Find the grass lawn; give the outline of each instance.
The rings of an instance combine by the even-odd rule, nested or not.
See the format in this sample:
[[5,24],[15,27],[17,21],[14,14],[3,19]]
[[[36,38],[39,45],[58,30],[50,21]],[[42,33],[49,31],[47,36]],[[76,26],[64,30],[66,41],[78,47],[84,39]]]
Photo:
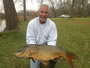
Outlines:
[[[90,48],[89,50],[90,46],[90,18],[75,18],[71,19],[63,18],[52,18],[52,20],[56,23],[58,34],[57,46],[58,46],[65,49],[66,50],[70,51],[76,54],[78,57],[77,59],[73,60],[74,68],[90,68]],[[19,48],[23,47],[26,43],[25,41],[26,41],[25,39],[26,29],[28,22],[23,22],[19,24],[19,26],[21,29],[21,31],[3,32],[1,32],[0,35],[0,68],[30,68],[29,65],[29,61],[28,59],[20,58],[15,57],[14,54]],[[62,58],[62,59],[59,60],[59,63],[58,61],[55,68],[71,68],[67,61],[66,60]]]

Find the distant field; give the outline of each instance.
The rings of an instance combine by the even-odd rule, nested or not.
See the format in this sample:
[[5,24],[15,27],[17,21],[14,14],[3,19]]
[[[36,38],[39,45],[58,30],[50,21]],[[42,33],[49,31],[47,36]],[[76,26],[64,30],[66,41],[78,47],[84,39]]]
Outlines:
[[[52,20],[56,23],[58,34],[57,46],[64,48],[64,49],[72,52],[75,53],[78,57],[77,59],[73,60],[74,68],[90,68],[90,53],[89,55],[90,51],[90,18],[75,18],[71,19],[63,18],[52,18]],[[19,24],[19,26],[21,29],[22,30],[18,32],[16,31],[8,32],[4,32],[0,33],[0,68],[30,68],[29,65],[29,60],[27,59],[22,58],[18,58],[14,56],[15,51],[16,51],[20,48],[24,46],[26,44],[25,40],[26,30],[28,20],[27,22],[23,22]],[[55,68],[71,68],[67,61],[63,59],[60,59],[59,62],[58,61]]]

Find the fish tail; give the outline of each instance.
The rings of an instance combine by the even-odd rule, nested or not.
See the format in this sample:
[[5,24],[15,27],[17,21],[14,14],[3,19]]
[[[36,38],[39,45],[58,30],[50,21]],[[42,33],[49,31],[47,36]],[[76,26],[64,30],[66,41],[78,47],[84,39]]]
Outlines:
[[78,57],[74,54],[69,52],[66,53],[66,58],[69,63],[71,66],[73,68],[72,58],[73,59]]

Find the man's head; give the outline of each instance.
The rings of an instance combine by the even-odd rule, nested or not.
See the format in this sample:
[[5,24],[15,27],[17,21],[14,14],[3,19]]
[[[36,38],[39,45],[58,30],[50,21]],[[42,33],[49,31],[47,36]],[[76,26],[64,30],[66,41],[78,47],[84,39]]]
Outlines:
[[49,12],[48,5],[44,4],[42,4],[39,9],[38,14],[38,15],[40,19],[40,23],[43,24],[45,23],[49,14]]

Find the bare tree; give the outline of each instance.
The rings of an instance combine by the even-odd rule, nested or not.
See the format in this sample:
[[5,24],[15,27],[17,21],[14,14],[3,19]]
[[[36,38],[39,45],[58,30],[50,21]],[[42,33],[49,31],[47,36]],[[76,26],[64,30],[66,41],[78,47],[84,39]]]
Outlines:
[[87,7],[88,9],[88,13],[87,11],[89,17],[90,15],[90,2]]
[[87,1],[89,0],[44,0],[46,1],[42,0],[38,0],[38,3],[41,4],[47,1],[47,2],[50,7],[50,9],[53,11],[50,11],[50,16],[58,17],[56,16],[60,15],[59,16],[62,14],[68,14],[72,16],[86,16],[89,14],[84,12],[89,12],[88,8],[89,10],[88,6],[88,2]]
[[84,12],[87,12],[88,0],[82,0],[81,4],[82,6],[82,16],[87,16],[87,13]]
[[56,1],[58,0],[49,0],[49,1],[51,4],[54,16],[55,17],[57,17],[56,10],[55,8],[57,7],[55,7],[58,2]]
[[59,4],[60,2],[59,7],[61,11],[60,13],[62,14],[63,13],[62,8],[63,10],[63,4],[62,0],[59,0]]
[[80,17],[88,15],[86,14],[88,13],[85,13],[87,10],[88,1],[86,0],[75,0],[74,3],[74,15],[79,16]]
[[71,16],[73,16],[74,8],[75,0],[72,0],[72,5]]
[[26,18],[26,0],[23,0],[23,4],[24,12],[24,21],[28,20]]
[[43,4],[44,0],[38,0],[36,1],[40,4],[39,5]]
[[17,14],[15,8],[13,1],[14,0],[3,0],[4,8],[5,12],[6,24],[6,30],[15,30],[19,29],[18,24],[19,21],[18,20]]

